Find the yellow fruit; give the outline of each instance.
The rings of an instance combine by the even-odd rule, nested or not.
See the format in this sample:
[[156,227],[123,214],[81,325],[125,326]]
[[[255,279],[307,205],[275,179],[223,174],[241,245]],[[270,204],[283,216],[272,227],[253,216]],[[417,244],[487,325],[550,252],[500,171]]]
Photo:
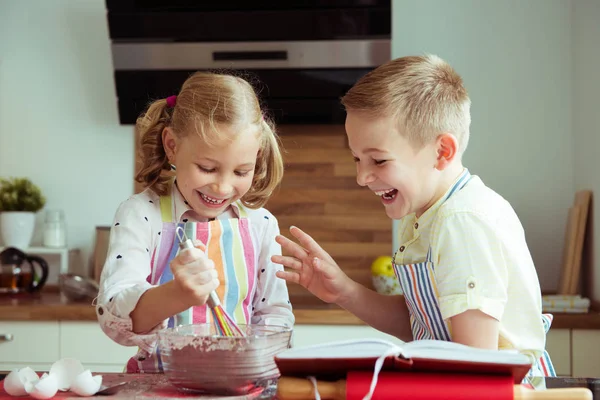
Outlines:
[[380,256],[374,260],[371,266],[371,271],[372,275],[377,276],[384,276],[393,277],[395,276],[392,264],[392,256]]

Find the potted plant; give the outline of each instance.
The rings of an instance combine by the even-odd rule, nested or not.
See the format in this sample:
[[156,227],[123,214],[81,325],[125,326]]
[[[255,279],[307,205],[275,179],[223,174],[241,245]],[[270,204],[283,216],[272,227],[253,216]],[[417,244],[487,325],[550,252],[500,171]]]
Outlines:
[[35,224],[35,214],[44,207],[46,200],[38,186],[34,185],[28,178],[11,178],[7,179],[0,179],[0,232],[5,246],[16,247],[22,249],[28,248],[33,235]]

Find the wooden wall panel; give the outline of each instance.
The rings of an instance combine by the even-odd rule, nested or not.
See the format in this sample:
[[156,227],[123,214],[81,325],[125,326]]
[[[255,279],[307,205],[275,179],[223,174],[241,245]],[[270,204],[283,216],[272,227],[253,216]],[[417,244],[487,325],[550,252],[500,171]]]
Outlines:
[[[380,199],[369,190],[358,185],[356,181],[356,167],[349,149],[343,126],[307,126],[282,126],[278,128],[284,150],[284,156],[286,171],[281,187],[276,191],[266,206],[278,219],[282,234],[290,238],[289,226],[294,225],[299,227],[315,238],[332,256],[351,278],[371,287],[370,265],[377,256],[391,254],[392,222],[386,215]],[[307,299],[311,297],[305,290],[294,285],[289,285],[290,292],[293,297]]]
[[[378,255],[389,255],[391,251],[392,229],[391,221],[386,215],[379,198],[367,189],[359,186],[355,181],[356,170],[352,155],[347,145],[347,141],[343,126],[319,125],[286,125],[278,128],[282,144],[286,170],[282,184],[275,192],[265,207],[278,218],[282,234],[291,238],[288,228],[292,225],[298,226],[312,236],[335,258],[338,263],[351,278],[371,287],[370,264]],[[320,303],[303,289],[295,285],[289,285],[290,293],[295,301],[316,304]],[[134,191],[138,192],[142,189],[136,184]]]

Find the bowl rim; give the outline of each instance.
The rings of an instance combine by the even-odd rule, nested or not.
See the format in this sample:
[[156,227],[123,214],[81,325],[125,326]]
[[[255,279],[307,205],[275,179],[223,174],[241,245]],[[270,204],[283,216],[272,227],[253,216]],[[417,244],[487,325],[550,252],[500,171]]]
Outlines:
[[[277,330],[264,335],[240,336],[223,336],[216,334],[204,335],[200,334],[188,333],[178,335],[178,337],[192,337],[190,338],[202,337],[211,338],[219,340],[242,340],[250,338],[267,338],[276,335],[280,335],[293,332],[293,328],[285,325],[269,324],[238,324],[238,326],[272,327],[280,330]],[[212,326],[212,323],[196,323],[192,324],[185,324],[161,329],[156,333],[160,336],[164,337],[170,333],[176,331],[177,329],[194,326]]]

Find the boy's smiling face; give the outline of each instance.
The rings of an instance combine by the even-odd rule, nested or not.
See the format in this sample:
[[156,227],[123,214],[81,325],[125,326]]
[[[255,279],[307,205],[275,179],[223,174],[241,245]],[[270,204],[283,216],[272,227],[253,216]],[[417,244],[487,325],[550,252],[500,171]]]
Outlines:
[[357,181],[359,185],[366,186],[380,197],[388,216],[393,219],[399,219],[414,212],[419,216],[437,200],[437,193],[440,185],[439,154],[439,141],[427,144],[419,149],[411,144],[405,134],[399,132],[397,121],[393,118],[376,118],[367,116],[358,112],[348,111],[345,126],[350,148],[355,159],[357,170]]

